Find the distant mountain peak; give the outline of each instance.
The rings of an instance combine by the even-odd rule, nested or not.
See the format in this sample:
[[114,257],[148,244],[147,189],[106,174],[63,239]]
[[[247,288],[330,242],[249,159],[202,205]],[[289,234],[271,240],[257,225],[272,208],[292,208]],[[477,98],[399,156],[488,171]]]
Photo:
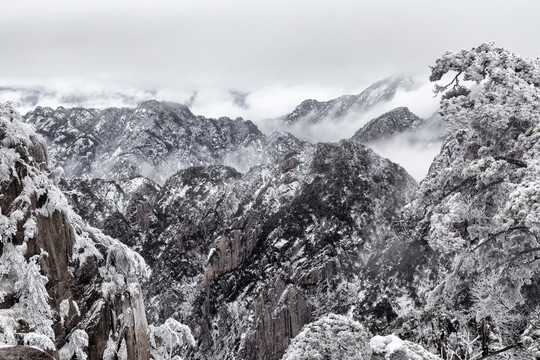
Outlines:
[[299,122],[317,123],[327,118],[341,118],[351,113],[356,112],[361,113],[369,111],[377,105],[392,100],[398,90],[410,91],[413,86],[413,81],[410,77],[400,76],[386,78],[374,83],[357,95],[344,95],[334,99],[323,102],[311,99],[305,100],[290,113],[280,118],[284,123],[290,125]]
[[387,139],[396,134],[411,130],[412,130],[424,121],[414,114],[406,107],[398,107],[377,117],[369,122],[355,133],[351,138],[353,140],[361,143],[368,144],[375,141]]

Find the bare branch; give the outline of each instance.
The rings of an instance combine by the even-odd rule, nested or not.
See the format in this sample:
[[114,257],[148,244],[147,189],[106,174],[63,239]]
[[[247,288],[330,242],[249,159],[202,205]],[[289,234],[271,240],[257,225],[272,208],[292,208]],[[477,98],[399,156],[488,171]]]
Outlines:
[[435,89],[433,91],[435,94],[435,96],[440,93],[447,90],[452,84],[453,86],[453,88],[459,87],[459,78],[458,78],[462,73],[462,71],[459,71],[456,75],[451,81],[451,82],[446,85],[435,85]]

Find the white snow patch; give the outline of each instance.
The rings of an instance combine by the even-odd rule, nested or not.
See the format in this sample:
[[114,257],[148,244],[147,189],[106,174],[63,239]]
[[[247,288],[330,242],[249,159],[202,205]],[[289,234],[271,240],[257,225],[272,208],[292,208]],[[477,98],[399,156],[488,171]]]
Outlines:
[[275,242],[273,246],[278,249],[280,249],[288,243],[289,241],[285,239],[279,239],[279,240]]
[[68,299],[65,299],[60,303],[59,308],[60,321],[63,326],[65,318],[69,315],[69,308],[70,308]]

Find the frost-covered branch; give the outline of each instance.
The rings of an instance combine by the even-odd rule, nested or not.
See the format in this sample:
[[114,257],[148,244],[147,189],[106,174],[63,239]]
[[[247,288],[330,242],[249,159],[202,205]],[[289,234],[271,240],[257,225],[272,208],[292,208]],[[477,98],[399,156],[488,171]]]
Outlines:
[[439,93],[446,91],[452,84],[454,89],[460,87],[459,82],[459,77],[462,73],[462,71],[459,71],[451,81],[451,82],[446,85],[438,85],[436,84],[434,89],[433,91],[435,94],[436,97]]
[[517,227],[512,227],[498,232],[489,236],[487,239],[480,243],[470,251],[474,252],[479,248],[491,242],[501,235],[516,231],[521,231],[528,232],[529,230],[527,227],[523,226],[515,226]]
[[527,164],[525,162],[515,158],[512,158],[504,156],[495,156],[494,158],[497,160],[503,160],[518,167],[522,168],[526,168],[527,166]]
[[488,354],[478,358],[474,358],[471,360],[481,360],[486,359],[495,355],[501,354],[502,353],[513,349],[517,347],[522,346],[522,342],[518,342],[496,351],[491,352]]

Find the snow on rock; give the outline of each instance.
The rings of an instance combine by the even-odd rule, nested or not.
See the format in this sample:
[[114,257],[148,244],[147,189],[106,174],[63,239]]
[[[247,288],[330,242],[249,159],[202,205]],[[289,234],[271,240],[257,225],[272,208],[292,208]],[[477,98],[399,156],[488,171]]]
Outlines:
[[[139,215],[154,219],[147,227],[134,233],[135,243],[141,245],[141,253],[154,272],[151,280],[143,284],[149,320],[160,325],[170,317],[189,325],[199,344],[197,349],[188,349],[185,358],[256,358],[263,355],[274,360],[280,358],[287,347],[289,339],[298,334],[304,324],[315,321],[329,312],[347,313],[361,290],[361,272],[374,246],[390,228],[398,209],[409,201],[416,187],[415,181],[399,166],[378,156],[361,144],[349,141],[302,147],[292,150],[276,162],[253,167],[243,175],[231,167],[220,165],[184,169],[169,178],[152,199],[143,196],[140,200],[149,206],[140,209]],[[89,186],[91,180],[66,182],[66,190],[71,203],[89,218],[101,216],[100,209],[105,209],[103,219],[109,218],[111,229],[133,223],[121,214],[110,216],[112,207],[99,205],[106,201],[106,192],[99,187],[114,188],[114,184],[95,181],[96,189]],[[96,203],[94,215],[84,210]]]
[[33,347],[47,351],[54,351],[55,345],[49,337],[45,335],[33,332],[24,335],[23,342],[25,346]]
[[76,329],[70,334],[68,342],[59,350],[59,360],[71,360],[75,355],[77,359],[86,360],[88,357],[85,351],[85,348],[88,347],[89,339],[88,335],[85,331],[80,329]]
[[371,359],[374,360],[442,360],[441,358],[427,351],[420,346],[411,342],[404,340],[402,340],[398,337],[394,335],[390,335],[386,336],[375,336],[369,341],[371,349],[373,353]]
[[[437,85],[436,92],[442,93],[441,112],[448,129],[441,150],[415,194],[416,184],[400,167],[352,141],[308,145],[286,134],[264,137],[250,122],[196,117],[183,105],[153,102],[143,103],[136,109],[74,110],[38,108],[27,116],[52,144],[52,155],[66,170],[67,176],[101,176],[109,174],[116,179],[134,175],[150,175],[163,186],[141,180],[71,180],[62,185],[82,216],[143,253],[154,275],[143,290],[149,318],[158,325],[173,317],[190,327],[199,346],[185,350],[188,358],[256,358],[279,359],[306,324],[313,324],[330,313],[349,314],[375,334],[396,334],[373,339],[374,358],[434,358],[418,344],[443,358],[480,358],[502,350],[504,359],[522,359],[538,355],[538,315],[540,307],[539,210],[540,185],[540,60],[526,59],[489,43],[472,49],[445,53],[433,65],[431,79],[437,81],[451,71],[451,85]],[[0,300],[14,306],[1,307],[0,326],[9,330],[0,334],[2,343],[22,343],[15,330],[26,308],[35,308],[32,319],[23,318],[37,338],[54,332],[67,341],[67,333],[60,326],[73,328],[82,321],[84,329],[103,318],[106,324],[122,322],[133,312],[135,328],[144,328],[136,275],[145,273],[141,260],[108,237],[88,227],[71,212],[52,181],[61,171],[47,172],[44,147],[27,127],[10,128],[18,116],[8,110],[2,113],[4,133],[0,155],[0,183],[2,187],[0,226],[3,245],[0,266]],[[319,114],[338,118],[354,107],[370,106],[393,92],[390,84],[381,84],[361,98],[345,97],[329,103],[306,101],[290,115],[290,122],[316,121]],[[105,331],[99,340],[108,357],[132,358],[133,338]],[[98,300],[88,303],[66,285],[74,278],[85,284],[92,283],[87,275],[100,273],[92,292]],[[61,300],[75,299],[82,316],[70,311],[63,321],[52,322]],[[57,244],[34,243],[34,239],[66,239]],[[244,156],[248,161],[241,173],[233,168]],[[392,131],[392,116],[378,120]],[[55,271],[57,262],[69,271]],[[415,119],[408,116],[408,126],[415,126]],[[48,304],[37,311],[33,303]],[[29,289],[22,277],[32,279]],[[59,283],[49,281],[51,272]]]
[[65,299],[63,300],[62,300],[59,306],[59,310],[60,320],[62,324],[63,325],[65,318],[68,316],[69,312],[69,306],[70,302],[69,299]]
[[156,224],[157,218],[150,208],[160,190],[160,186],[150,179],[142,177],[137,177],[130,179],[124,179],[117,181],[97,179],[80,179],[62,180],[59,184],[71,205],[76,209],[78,214],[84,218],[89,224],[102,230],[108,235],[119,240],[137,250],[141,249],[146,239],[143,234]]
[[[149,349],[146,322],[141,292],[131,290],[138,288],[138,277],[146,272],[146,266],[142,258],[119,242],[90,227],[72,210],[63,194],[56,186],[47,163],[47,152],[42,139],[33,132],[32,127],[22,122],[19,114],[8,104],[0,104],[0,171],[0,210],[0,239],[0,323],[2,327],[0,338],[2,344],[21,344],[39,347],[55,357],[71,358],[74,353],[79,358],[99,359],[106,345],[110,331],[118,347],[122,339],[127,339],[127,349],[131,359],[147,359]],[[114,287],[110,288],[106,298],[102,297],[101,288],[105,284],[114,282]],[[114,279],[103,276],[103,272],[115,274]],[[70,301],[75,310],[70,312]],[[114,313],[114,319],[109,318]]]
[[414,114],[406,107],[401,107],[390,111],[370,121],[355,133],[350,139],[364,144],[368,144],[383,140],[386,140],[397,134],[405,132],[412,132],[419,126],[423,125],[424,121]]

